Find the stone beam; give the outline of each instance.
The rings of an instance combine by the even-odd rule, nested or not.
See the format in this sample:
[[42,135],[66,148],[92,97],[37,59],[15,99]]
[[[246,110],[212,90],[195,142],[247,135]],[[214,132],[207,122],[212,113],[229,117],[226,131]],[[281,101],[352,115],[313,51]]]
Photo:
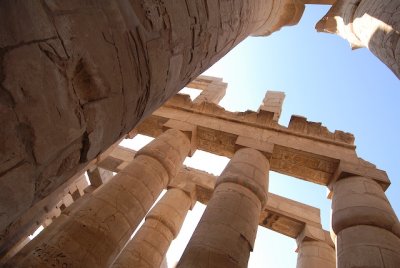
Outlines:
[[353,171],[368,172],[386,189],[390,182],[385,172],[378,169],[373,165],[357,157],[355,150],[354,139],[352,134],[339,131],[331,132],[320,123],[310,122],[305,118],[300,116],[292,116],[288,127],[280,126],[273,118],[273,113],[264,111],[254,112],[250,111],[244,112],[230,112],[212,103],[203,103],[199,104],[191,102],[189,97],[184,95],[177,95],[162,107],[154,112],[152,116],[143,121],[137,128],[138,133],[154,137],[160,135],[163,131],[163,126],[169,120],[185,122],[197,127],[197,143],[198,149],[222,156],[232,157],[236,150],[244,146],[243,141],[249,147],[262,151],[270,158],[271,170],[322,185],[327,185],[336,178],[339,166],[351,166]]
[[[268,199],[265,208],[262,212],[260,219],[260,225],[290,237],[295,238],[301,233],[305,225],[305,224],[319,228],[321,228],[320,217],[320,210],[316,208],[276,195],[272,193],[268,193]],[[207,204],[211,197],[214,190],[215,182],[217,177],[213,175],[203,171],[187,167],[184,167],[179,173],[177,177],[173,179],[170,185],[180,185],[180,181],[190,181],[194,183],[196,187],[196,197],[198,201],[204,204]],[[134,156],[135,151],[119,146],[114,149],[118,152],[124,152],[124,157],[126,160],[117,157],[122,157],[121,153],[110,154],[109,156],[105,157],[103,161],[112,162],[106,159],[111,157],[114,161],[118,160],[119,166],[123,166]],[[119,172],[120,168],[116,168],[113,172]],[[103,167],[102,162],[98,164]]]
[[[320,215],[320,210],[316,208],[270,193],[268,193],[268,197],[266,205],[260,216],[259,225],[290,237],[295,238],[303,231],[305,225],[321,228]],[[214,190],[216,179],[217,177],[206,172],[186,167],[180,171],[177,177],[177,180],[188,180],[193,182],[196,186],[196,192],[197,200],[203,204],[207,204],[211,197]]]

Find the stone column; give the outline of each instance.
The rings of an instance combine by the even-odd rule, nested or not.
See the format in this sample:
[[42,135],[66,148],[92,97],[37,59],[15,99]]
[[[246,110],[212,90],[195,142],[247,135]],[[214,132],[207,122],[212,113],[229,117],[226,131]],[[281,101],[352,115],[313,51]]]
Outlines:
[[297,268],[336,268],[336,260],[335,247],[329,232],[322,229],[321,225],[317,226],[306,224],[303,230],[296,239],[297,245],[298,247],[296,251],[298,253],[297,262]]
[[336,268],[336,261],[335,250],[329,245],[323,241],[316,241],[310,240],[312,241],[304,241],[299,245],[298,250],[297,264],[296,268]]
[[186,135],[177,130],[170,129],[161,135],[139,151],[132,162],[106,184],[95,192],[82,204],[63,216],[49,227],[50,231],[44,232],[11,260],[10,267],[103,267],[108,267],[113,261],[163,189],[176,174],[189,151],[190,142]]
[[0,207],[0,256],[8,250],[10,240],[26,228],[19,219],[27,210],[46,197],[86,163],[92,160],[130,130],[188,83],[216,62],[249,35],[268,35],[286,25],[298,23],[304,8],[302,1],[286,0],[267,1],[263,0],[223,1],[130,1],[126,0],[106,1],[23,1],[4,0],[0,6],[0,78],[1,114],[0,143],[4,144],[0,161],[0,189],[2,189]]
[[215,190],[199,223],[189,242],[177,267],[194,267],[198,268],[213,267],[228,267],[232,268],[241,267],[247,267],[250,251],[253,250],[260,214],[266,202],[267,195],[268,181],[269,162],[259,151],[248,148],[238,150],[218,179]]
[[336,235],[337,263],[337,268],[352,267],[400,267],[400,241],[399,222],[381,186],[374,180],[359,176],[354,176],[342,179],[336,182],[333,186],[332,213],[332,229]]
[[149,213],[146,217],[146,221],[133,238],[123,250],[114,263],[112,267],[116,268],[131,267],[152,268],[161,266],[172,240],[176,238],[180,230],[188,211],[191,207],[194,201],[191,192],[194,193],[195,186],[193,184],[189,193],[179,188],[172,188],[167,191],[163,197]]
[[366,47],[385,64],[393,71],[396,76],[400,79],[400,52],[399,48],[400,44],[400,17],[398,11],[400,7],[400,1],[396,0],[337,0],[329,11],[322,20],[317,23],[316,27],[317,31],[322,31],[337,34],[350,42],[352,48]]

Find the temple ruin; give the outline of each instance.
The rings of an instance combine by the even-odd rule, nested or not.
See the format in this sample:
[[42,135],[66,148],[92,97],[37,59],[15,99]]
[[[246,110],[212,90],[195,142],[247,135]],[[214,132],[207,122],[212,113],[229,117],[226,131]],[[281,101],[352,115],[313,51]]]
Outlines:
[[[287,128],[278,124],[284,98],[284,92],[268,91],[258,111],[230,112],[217,105],[226,92],[227,84],[219,78],[200,76],[186,87],[202,90],[200,95],[192,101],[188,95],[177,94],[129,133],[125,138],[134,138],[138,133],[153,137],[153,141],[137,152],[116,143],[71,178],[47,198],[59,200],[54,207],[50,207],[42,222],[31,224],[31,232],[41,225],[46,227],[40,235],[25,246],[28,241],[26,236],[9,251],[7,267],[54,267],[160,267],[171,242],[178,234],[187,213],[197,201],[208,205],[177,267],[246,267],[256,236],[259,225],[295,239],[298,247],[298,268],[321,267],[351,267],[372,262],[377,267],[396,267],[400,260],[399,222],[384,193],[390,182],[385,172],[356,155],[353,134],[340,131],[331,132],[320,123],[310,122],[304,117],[293,115]],[[332,201],[332,230],[322,229],[319,209],[268,192],[268,174],[270,170],[328,187]],[[219,177],[182,165],[184,158],[193,155],[196,149],[232,158]],[[167,189],[166,193],[153,209],[149,210],[163,189]],[[145,222],[131,240],[130,237],[145,216]],[[361,259],[367,251],[369,258]]]
[[[311,122],[300,116],[293,116],[287,128],[277,123],[284,95],[279,92],[268,92],[258,112],[231,113],[216,105],[225,94],[226,84],[220,79],[198,76],[248,36],[269,36],[283,27],[297,24],[307,4],[332,5],[329,11],[316,25],[316,30],[336,34],[347,40],[353,48],[366,47],[400,79],[400,65],[398,0],[358,0],[146,1],[81,1],[31,0],[25,1],[3,0],[0,6],[0,179],[0,264],[11,266],[76,266],[94,267],[123,266],[132,261],[129,257],[149,253],[143,245],[160,241],[160,231],[165,241],[156,245],[161,253],[167,250],[170,242],[178,233],[186,212],[196,200],[209,206],[179,265],[187,268],[209,256],[220,266],[245,267],[254,242],[256,226],[261,225],[296,239],[299,253],[298,267],[334,265],[336,249],[338,267],[349,267],[366,264],[378,267],[400,266],[400,229],[398,220],[384,194],[390,183],[385,172],[356,156],[353,135],[340,131],[330,132],[319,123]],[[268,193],[266,177],[270,170],[329,187],[333,204],[332,237],[322,229],[317,209]],[[231,158],[231,162],[218,178],[197,170],[182,167],[183,160],[198,149]],[[134,137],[138,133],[156,137],[155,141],[136,153],[118,145],[122,139]],[[174,95],[186,85],[203,91],[193,103],[187,96]],[[242,205],[244,211],[230,214],[228,208],[221,217],[221,203],[227,201],[227,206]],[[136,238],[125,247],[133,231],[145,216],[147,221]],[[149,209],[165,187],[169,189],[164,199],[148,214]],[[31,243],[27,237],[40,226],[46,227],[40,236]],[[162,257],[145,261],[151,267],[162,262]],[[218,224],[229,225],[231,232],[218,230]],[[88,172],[90,185],[82,175]],[[319,251],[321,258],[311,255]],[[214,236],[203,230],[213,230]],[[169,211],[167,207],[174,207],[176,211]],[[177,217],[164,217],[175,213]],[[234,244],[239,248],[228,248]]]

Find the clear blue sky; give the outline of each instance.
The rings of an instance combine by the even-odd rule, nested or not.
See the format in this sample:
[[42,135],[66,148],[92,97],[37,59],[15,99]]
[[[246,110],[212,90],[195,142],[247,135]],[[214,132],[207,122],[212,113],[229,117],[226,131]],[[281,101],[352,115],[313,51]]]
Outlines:
[[[321,122],[331,130],[341,130],[355,134],[358,156],[376,165],[387,172],[393,184],[386,193],[397,214],[400,215],[400,138],[400,125],[398,117],[400,113],[400,83],[390,70],[366,49],[351,50],[348,42],[335,35],[318,33],[314,30],[314,25],[325,14],[329,7],[325,6],[308,5],[302,19],[298,25],[284,28],[268,37],[256,37],[248,38],[212,67],[204,74],[223,78],[228,84],[227,94],[220,104],[227,109],[233,111],[257,110],[263,99],[267,89],[284,91],[286,95],[280,124],[287,125],[292,114],[306,116],[310,121]],[[249,268],[268,267],[281,268],[296,267],[295,240],[259,227],[254,251],[249,262]],[[269,190],[274,193],[320,208],[323,228],[330,230],[330,200],[326,199],[327,188],[271,172]],[[188,216],[180,235],[173,244],[167,257],[170,265],[176,262],[183,250],[205,206],[197,204],[193,212]],[[192,159],[188,158],[185,164],[199,168],[211,167],[210,163],[219,163],[208,172],[220,173],[228,160],[213,156],[204,156],[199,150]]]

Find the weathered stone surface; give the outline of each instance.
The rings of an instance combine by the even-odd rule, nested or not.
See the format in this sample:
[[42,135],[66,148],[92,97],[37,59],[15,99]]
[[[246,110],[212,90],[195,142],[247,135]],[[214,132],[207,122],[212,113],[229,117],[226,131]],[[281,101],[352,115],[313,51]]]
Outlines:
[[146,221],[140,228],[133,238],[125,247],[112,266],[116,268],[129,267],[149,267],[147,268],[159,267],[164,259],[168,249],[173,239],[177,237],[187,213],[191,206],[192,201],[190,196],[180,189],[176,188],[170,188],[162,198],[153,208],[146,217]]
[[[0,187],[12,181],[13,190],[3,187],[0,209],[0,231],[8,233],[10,229],[16,228],[18,219],[28,209],[47,196],[75,173],[83,163],[87,163],[132,129],[144,116],[148,115],[195,77],[209,67],[250,34],[269,34],[283,26],[295,23],[300,19],[304,3],[290,0],[270,1],[127,1],[21,1],[5,0],[0,7],[0,121],[2,125],[0,132]],[[16,191],[23,198],[16,200],[13,196]],[[23,178],[23,183],[15,183]]]
[[353,49],[363,47],[367,47],[376,56],[391,69],[396,76],[400,79],[400,45],[399,41],[400,37],[400,15],[399,11],[400,3],[398,0],[382,0],[378,1],[372,0],[337,0],[327,14],[320,20],[316,26],[316,30],[337,34],[347,40]]
[[336,268],[336,261],[335,250],[330,246],[326,243],[321,241],[303,241],[299,246],[298,251],[298,255],[296,268]]
[[337,234],[337,268],[358,267],[364,267],[368,268],[379,267],[400,267],[400,238],[388,231],[384,229],[377,227],[365,225],[359,225],[347,228]]
[[337,181],[334,185],[333,189],[334,192],[332,200],[332,229],[337,234],[341,231],[349,227],[357,225],[370,225],[379,227],[391,231],[398,222],[398,220],[381,186],[373,180],[362,177],[350,177]]
[[268,176],[269,164],[266,158],[259,152],[253,149],[240,149],[234,156],[217,181],[216,187],[212,197],[208,204],[206,209],[187,246],[177,267],[246,267],[250,253],[253,249],[261,210],[265,204],[267,196],[266,195],[268,184]]
[[[177,130],[171,129],[140,150],[133,161],[122,171],[115,176],[112,180],[96,191],[81,205],[72,210],[56,223],[52,224],[50,229],[39,234],[41,238],[32,242],[7,264],[11,267],[24,267],[29,265],[36,267],[51,267],[55,265],[94,267],[105,267],[109,266],[130,237],[160,193],[165,188],[172,177],[181,167],[182,163],[189,151],[189,141],[185,135]],[[155,152],[159,152],[159,156],[153,157]]]

